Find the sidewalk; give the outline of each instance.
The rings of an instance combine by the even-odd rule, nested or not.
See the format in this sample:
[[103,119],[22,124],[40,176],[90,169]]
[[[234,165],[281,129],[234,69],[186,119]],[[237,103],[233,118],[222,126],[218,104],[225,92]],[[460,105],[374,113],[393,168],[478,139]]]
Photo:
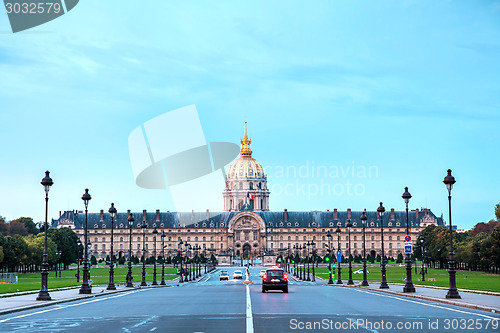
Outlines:
[[[419,286],[415,286],[416,292],[412,293],[403,293],[403,284],[389,284],[389,289],[379,289],[380,283],[371,284],[367,287],[363,287],[359,285],[359,281],[355,281],[355,287],[392,294],[400,296],[422,299],[441,303],[464,307],[496,313],[500,313],[500,296],[479,293],[477,292],[470,292],[459,290],[459,293],[462,299],[448,299],[445,297],[447,293],[447,289],[442,289]],[[344,284],[343,287],[351,287]],[[341,286],[333,284],[332,286]]]

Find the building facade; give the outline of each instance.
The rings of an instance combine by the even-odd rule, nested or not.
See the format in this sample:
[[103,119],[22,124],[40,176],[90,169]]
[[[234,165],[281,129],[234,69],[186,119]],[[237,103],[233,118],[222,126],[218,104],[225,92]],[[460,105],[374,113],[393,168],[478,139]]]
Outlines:
[[[240,157],[233,162],[226,177],[226,184],[222,194],[223,200],[223,211],[219,212],[162,212],[158,209],[154,212],[126,212],[118,213],[114,222],[114,251],[117,256],[128,256],[130,233],[127,216],[132,215],[135,221],[132,227],[132,254],[139,257],[145,252],[146,258],[155,254],[154,250],[156,245],[156,256],[161,256],[162,241],[165,245],[165,256],[174,255],[180,250],[180,243],[199,247],[204,251],[214,253],[221,263],[228,263],[233,260],[254,259],[259,258],[268,262],[274,261],[279,254],[294,253],[306,243],[314,242],[318,255],[326,255],[327,245],[346,254],[349,250],[348,235],[346,224],[349,219],[352,224],[350,254],[355,255],[362,254],[363,242],[361,217],[364,212],[348,209],[342,212],[337,209],[322,211],[284,211],[274,212],[269,210],[269,200],[270,194],[264,169],[252,156],[251,141],[247,136],[247,123],[241,143]],[[89,213],[87,226],[90,243],[90,254],[99,259],[110,255],[111,243],[111,215],[102,210],[98,213]],[[383,216],[385,256],[393,257],[404,252],[404,238],[406,234],[406,212],[390,209]],[[366,238],[365,243],[367,254],[377,255],[381,253],[381,224],[376,211],[366,211]],[[409,216],[412,240],[414,243],[422,229],[431,224],[444,225],[443,218],[435,216],[429,208],[410,210]],[[52,220],[52,227],[71,227],[83,241],[85,213],[76,211],[64,211],[59,218]],[[328,231],[334,236],[330,242],[326,235]],[[140,228],[144,220],[148,228]],[[303,255],[312,250],[301,249]],[[339,235],[335,232],[338,226],[341,231]],[[159,233],[153,234],[155,228]],[[165,238],[159,236],[164,232]]]

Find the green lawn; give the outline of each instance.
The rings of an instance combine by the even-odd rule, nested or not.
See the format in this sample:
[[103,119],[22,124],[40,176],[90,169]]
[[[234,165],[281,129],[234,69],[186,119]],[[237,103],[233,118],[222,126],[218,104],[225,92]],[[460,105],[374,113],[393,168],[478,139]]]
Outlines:
[[[474,271],[456,271],[456,280],[457,288],[474,290],[478,290],[500,292],[500,275]],[[444,287],[449,287],[449,275],[447,270],[433,269],[428,267],[425,277],[426,281],[421,281],[421,274],[415,274],[414,267],[412,267],[412,280],[415,285],[424,285]],[[386,266],[387,271],[386,276],[388,283],[403,283],[406,276],[406,271],[405,267],[393,266]],[[369,271],[368,278],[368,283],[380,283],[381,279],[381,266],[373,266],[366,269]],[[328,279],[328,268],[324,267],[316,268],[316,275],[322,278]],[[342,280],[348,280],[348,264],[342,264]],[[353,280],[363,280],[363,274],[353,274]],[[353,266],[353,272],[363,268],[359,266]],[[335,278],[337,278],[337,269],[335,269]],[[417,271],[420,272],[420,267]],[[434,280],[429,281],[429,278]]]
[[[41,286],[41,273],[18,274],[18,284],[0,284],[0,294],[24,291],[39,290]],[[55,271],[49,272],[48,285],[49,289],[68,287],[82,285],[76,279],[75,275],[78,271],[75,269],[61,271],[61,277],[55,277]],[[93,285],[107,285],[109,282],[109,267],[101,266],[95,267],[90,271],[90,278],[93,282]],[[115,267],[114,281],[116,285],[126,283],[126,276],[128,269],[127,267]],[[133,282],[137,282],[142,280],[142,267],[132,267]],[[175,268],[165,268],[165,280],[171,280],[177,277]],[[153,279],[153,268],[149,266],[146,270],[146,280],[149,284]],[[157,268],[157,281],[161,282],[161,264]],[[84,277],[80,266],[80,280]]]

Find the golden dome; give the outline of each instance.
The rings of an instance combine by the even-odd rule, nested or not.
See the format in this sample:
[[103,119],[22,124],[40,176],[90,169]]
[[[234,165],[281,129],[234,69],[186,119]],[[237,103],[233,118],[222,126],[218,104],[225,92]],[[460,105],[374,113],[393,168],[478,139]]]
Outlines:
[[247,123],[245,120],[245,130],[244,137],[241,141],[240,157],[235,161],[232,164],[229,168],[228,175],[227,174],[228,179],[249,178],[265,178],[264,170],[259,162],[252,158],[251,141],[247,135]]

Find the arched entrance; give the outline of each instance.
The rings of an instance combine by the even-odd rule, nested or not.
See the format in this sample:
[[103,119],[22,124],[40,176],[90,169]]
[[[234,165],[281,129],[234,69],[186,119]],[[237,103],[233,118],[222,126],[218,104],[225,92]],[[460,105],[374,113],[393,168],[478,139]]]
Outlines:
[[245,243],[243,246],[243,259],[247,260],[250,259],[251,259],[251,245],[249,243]]

